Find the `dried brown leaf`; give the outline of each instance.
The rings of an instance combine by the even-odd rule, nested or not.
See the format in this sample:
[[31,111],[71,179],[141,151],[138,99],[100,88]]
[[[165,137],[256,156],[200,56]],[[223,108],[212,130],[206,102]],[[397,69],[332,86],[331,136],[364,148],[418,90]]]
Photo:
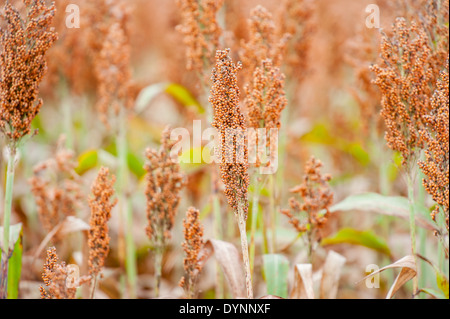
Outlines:
[[209,239],[204,245],[199,257],[202,263],[204,263],[214,254],[224,273],[228,283],[229,287],[234,298],[246,298],[246,293],[243,268],[240,255],[237,249],[233,244],[221,240]]
[[313,275],[312,274],[312,264],[298,264],[295,266],[294,283],[293,288],[290,297],[292,299],[314,299]]
[[372,277],[381,272],[387,269],[394,268],[402,268],[399,274],[396,278],[389,291],[385,299],[391,299],[400,288],[407,282],[413,278],[417,275],[417,269],[414,257],[410,255],[408,255],[397,261],[391,264],[373,272],[369,275],[363,278],[360,282]]
[[339,254],[333,251],[329,251],[325,263],[323,267],[322,275],[320,287],[320,299],[335,299],[337,295],[338,288],[341,271],[346,261],[346,258]]

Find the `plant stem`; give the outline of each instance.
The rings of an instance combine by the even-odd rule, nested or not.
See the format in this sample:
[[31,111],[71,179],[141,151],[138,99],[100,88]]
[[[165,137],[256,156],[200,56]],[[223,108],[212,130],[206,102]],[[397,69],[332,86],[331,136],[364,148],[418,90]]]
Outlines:
[[260,188],[257,182],[257,176],[255,172],[254,177],[253,191],[252,208],[251,228],[250,243],[250,257],[249,255],[250,261],[250,273],[253,279],[254,266],[255,252],[255,234],[257,226],[257,217],[258,219]]
[[123,236],[125,235],[125,245],[121,246],[125,246],[125,253],[121,252],[122,258],[125,258],[125,267],[127,278],[127,282],[129,298],[134,298],[136,293],[136,272],[135,249],[133,239],[132,223],[133,219],[132,212],[126,192],[128,181],[127,148],[126,127],[126,113],[123,106],[121,108],[119,118],[119,130],[117,140],[117,153],[119,162],[118,169],[118,178],[117,189],[119,201],[120,220],[125,224],[125,234],[122,227],[122,244],[124,240]]
[[[414,186],[413,182],[412,173],[408,171],[407,175],[408,193],[409,204],[410,216],[410,226],[411,248],[411,252],[415,260],[416,267],[418,266],[416,254],[416,236],[415,213],[415,209],[414,190]],[[416,296],[418,289],[418,274],[413,279],[413,296]]]
[[247,294],[247,299],[253,299],[253,290],[250,269],[247,238],[246,231],[246,222],[243,209],[243,203],[241,202],[238,207],[237,218],[240,233],[241,241],[241,246],[243,257],[245,277]]
[[159,299],[160,293],[160,289],[162,274],[162,267],[163,251],[164,250],[159,247],[157,247],[155,253],[155,288],[154,286],[155,293],[155,297]]
[[[425,190],[422,184],[422,180],[426,177],[421,169],[419,172],[419,177],[420,183],[418,183],[418,195],[417,200],[421,207],[425,207]],[[419,287],[426,287],[428,284],[428,273],[425,260],[420,259],[419,263],[420,265],[421,275],[419,278]],[[420,241],[419,252],[422,256],[426,255],[427,231],[423,228],[419,227],[418,229],[419,241]],[[425,294],[421,294],[418,296],[422,299],[425,299]],[[424,212],[427,214],[429,212]],[[422,215],[424,214],[422,211]],[[423,216],[426,217],[428,216]]]
[[95,293],[97,282],[97,274],[95,274],[93,280],[92,286],[91,288],[90,299],[94,299]]
[[[222,223],[220,203],[216,188],[213,186],[214,188],[212,201],[213,205],[214,222],[214,226],[215,238],[222,240],[223,237],[221,229],[222,227]],[[224,294],[223,275],[219,264],[216,260],[216,279],[217,285],[216,283],[215,299],[224,299]]]
[[15,171],[15,160],[17,148],[14,144],[8,146],[9,151],[8,155],[6,184],[4,204],[3,236],[3,244],[1,257],[0,290],[0,299],[6,299],[7,295],[8,262],[10,257],[9,247],[10,235],[10,222],[12,207],[13,188]]
[[270,211],[271,241],[269,246],[269,250],[272,255],[276,252],[276,242],[277,242],[276,238],[277,218],[276,213],[275,192],[275,178],[274,174],[269,175],[270,182]]

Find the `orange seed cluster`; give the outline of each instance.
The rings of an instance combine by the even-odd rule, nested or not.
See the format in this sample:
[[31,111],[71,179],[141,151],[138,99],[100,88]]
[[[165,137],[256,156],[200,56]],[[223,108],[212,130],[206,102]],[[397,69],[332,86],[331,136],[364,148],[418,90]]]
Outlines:
[[[213,107],[214,111],[214,118],[211,126],[217,129],[221,139],[217,154],[220,160],[220,164],[221,178],[225,186],[225,194],[231,207],[236,214],[242,209],[245,219],[248,213],[248,187],[249,183],[248,164],[248,151],[245,120],[239,105],[239,89],[237,85],[237,73],[241,66],[239,62],[236,66],[229,55],[230,49],[226,50],[218,50],[216,54],[216,64],[212,74],[212,81],[211,94],[209,100]],[[230,138],[230,132],[232,129],[236,134]]]
[[7,25],[1,29],[0,46],[0,129],[10,141],[15,144],[24,136],[30,133],[31,123],[41,108],[43,101],[38,99],[39,85],[43,78],[46,71],[46,65],[45,56],[47,51],[57,39],[57,33],[50,27],[56,10],[54,4],[47,7],[44,0],[22,0],[27,9],[26,18],[22,18],[21,14],[9,1],[5,3],[3,17]]

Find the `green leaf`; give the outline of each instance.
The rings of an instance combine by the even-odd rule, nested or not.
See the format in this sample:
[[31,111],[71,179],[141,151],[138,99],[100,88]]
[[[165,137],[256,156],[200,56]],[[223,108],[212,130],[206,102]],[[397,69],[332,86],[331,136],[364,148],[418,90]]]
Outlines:
[[419,291],[425,293],[437,299],[448,299],[449,297],[445,295],[440,291],[430,288],[423,288]]
[[[361,211],[372,212],[409,219],[409,202],[406,197],[396,196],[386,196],[375,193],[363,193],[361,194],[351,195],[340,202],[334,205],[330,208],[330,212],[345,211],[350,211],[354,210]],[[436,226],[422,216],[426,214],[416,214],[416,223],[420,226],[432,230],[437,230]],[[416,212],[423,212],[428,210],[417,203],[416,208]]]
[[173,83],[166,85],[165,92],[170,95],[176,100],[187,108],[192,110],[198,113],[199,114],[203,114],[205,111],[203,107],[200,104],[193,96],[186,87],[183,86],[179,84]]
[[199,114],[203,114],[205,111],[201,105],[189,91],[187,88],[179,84],[173,83],[169,83],[166,82],[162,83],[158,83],[150,85],[141,90],[136,100],[135,105],[135,109],[137,113],[142,112],[151,102],[155,97],[162,93],[166,93],[172,97],[187,108]]
[[[7,299],[18,299],[19,283],[21,274],[22,264],[22,257],[23,247],[22,242],[23,232],[23,228],[21,223],[13,225],[10,226],[10,250],[13,249],[12,254],[9,260],[8,267],[7,290]],[[3,240],[3,227],[0,227],[1,238]],[[0,258],[2,253],[0,249]]]
[[436,280],[438,288],[440,289],[444,296],[448,299],[449,297],[449,281],[445,274],[438,268],[435,264],[425,257],[419,254],[417,254],[418,257],[423,260],[430,265],[431,265],[435,272],[436,276]]
[[142,178],[145,174],[146,170],[143,168],[144,164],[143,160],[138,157],[134,154],[130,152],[128,152],[127,157],[127,163],[129,168],[132,173],[136,175],[138,179]]
[[97,166],[98,160],[98,154],[97,150],[89,150],[84,152],[79,156],[78,161],[78,166],[75,170],[79,175],[83,175],[84,173]]
[[289,262],[287,258],[283,255],[279,254],[267,254],[263,256],[263,272],[265,280],[267,284],[267,294],[271,295],[275,295],[283,298],[287,298],[288,294],[288,282]]
[[387,255],[390,256],[390,250],[385,241],[377,236],[373,231],[361,231],[350,228],[343,228],[336,234],[332,237],[324,238],[321,243],[323,246],[330,245],[342,244],[343,243],[363,246],[374,250]]
[[[178,158],[179,163],[182,170],[187,173],[193,173],[203,168],[209,163],[213,160],[209,157],[211,154],[211,150],[206,147],[195,147],[181,153],[181,154]],[[194,160],[197,162],[195,164]],[[200,160],[200,162],[197,161]]]

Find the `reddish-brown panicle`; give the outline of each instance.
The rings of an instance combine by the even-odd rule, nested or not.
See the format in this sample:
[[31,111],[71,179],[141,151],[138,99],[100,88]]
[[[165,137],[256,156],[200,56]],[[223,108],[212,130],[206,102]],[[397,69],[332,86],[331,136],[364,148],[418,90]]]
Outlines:
[[146,187],[145,191],[147,202],[147,213],[148,225],[145,231],[153,245],[158,249],[163,249],[171,238],[171,234],[180,199],[180,192],[185,184],[184,180],[185,178],[176,159],[172,158],[170,152],[176,141],[170,141],[170,130],[168,127],[163,133],[160,150],[148,149],[146,150],[147,163],[144,168],[147,172],[146,179]]
[[110,240],[108,222],[111,217],[111,211],[118,201],[114,197],[115,192],[113,187],[115,180],[115,175],[110,176],[109,168],[102,167],[99,172],[92,186],[91,190],[92,194],[89,200],[89,204],[91,211],[89,237],[88,235],[89,255],[89,273],[92,277],[98,275],[101,271],[109,252],[109,244]]
[[237,72],[241,67],[240,63],[235,65],[229,55],[229,49],[225,50],[218,50],[216,54],[216,64],[212,74],[212,81],[211,94],[209,100],[212,105],[214,112],[214,118],[211,126],[217,129],[220,136],[220,143],[217,154],[220,162],[221,179],[225,186],[225,194],[231,207],[236,214],[241,208],[246,219],[248,210],[248,187],[249,183],[248,164],[248,151],[245,120],[239,105],[239,89],[237,85]]
[[181,280],[179,285],[185,289],[188,298],[194,298],[196,293],[195,288],[198,276],[202,269],[202,262],[203,258],[200,254],[204,244],[203,233],[203,227],[200,222],[200,211],[191,206],[186,213],[186,219],[183,220],[183,225],[184,241],[182,245],[185,255],[183,262],[185,272],[185,276]]
[[423,178],[423,184],[428,193],[432,196],[433,200],[438,204],[431,214],[434,221],[442,209],[448,232],[449,226],[449,86],[448,61],[447,66],[445,70],[441,72],[441,76],[431,102],[432,110],[425,118],[427,127],[420,132],[426,143],[425,154],[425,159],[419,162],[419,166],[427,178]]
[[38,97],[39,91],[39,85],[45,75],[47,65],[45,57],[47,51],[57,39],[57,34],[50,25],[56,10],[54,4],[47,7],[44,0],[23,0],[26,7],[26,18],[22,17],[20,12],[7,0],[1,16],[6,22],[5,27],[1,28],[0,47],[0,129],[9,141],[15,144],[23,137],[30,133],[32,121],[38,113],[43,103]]

